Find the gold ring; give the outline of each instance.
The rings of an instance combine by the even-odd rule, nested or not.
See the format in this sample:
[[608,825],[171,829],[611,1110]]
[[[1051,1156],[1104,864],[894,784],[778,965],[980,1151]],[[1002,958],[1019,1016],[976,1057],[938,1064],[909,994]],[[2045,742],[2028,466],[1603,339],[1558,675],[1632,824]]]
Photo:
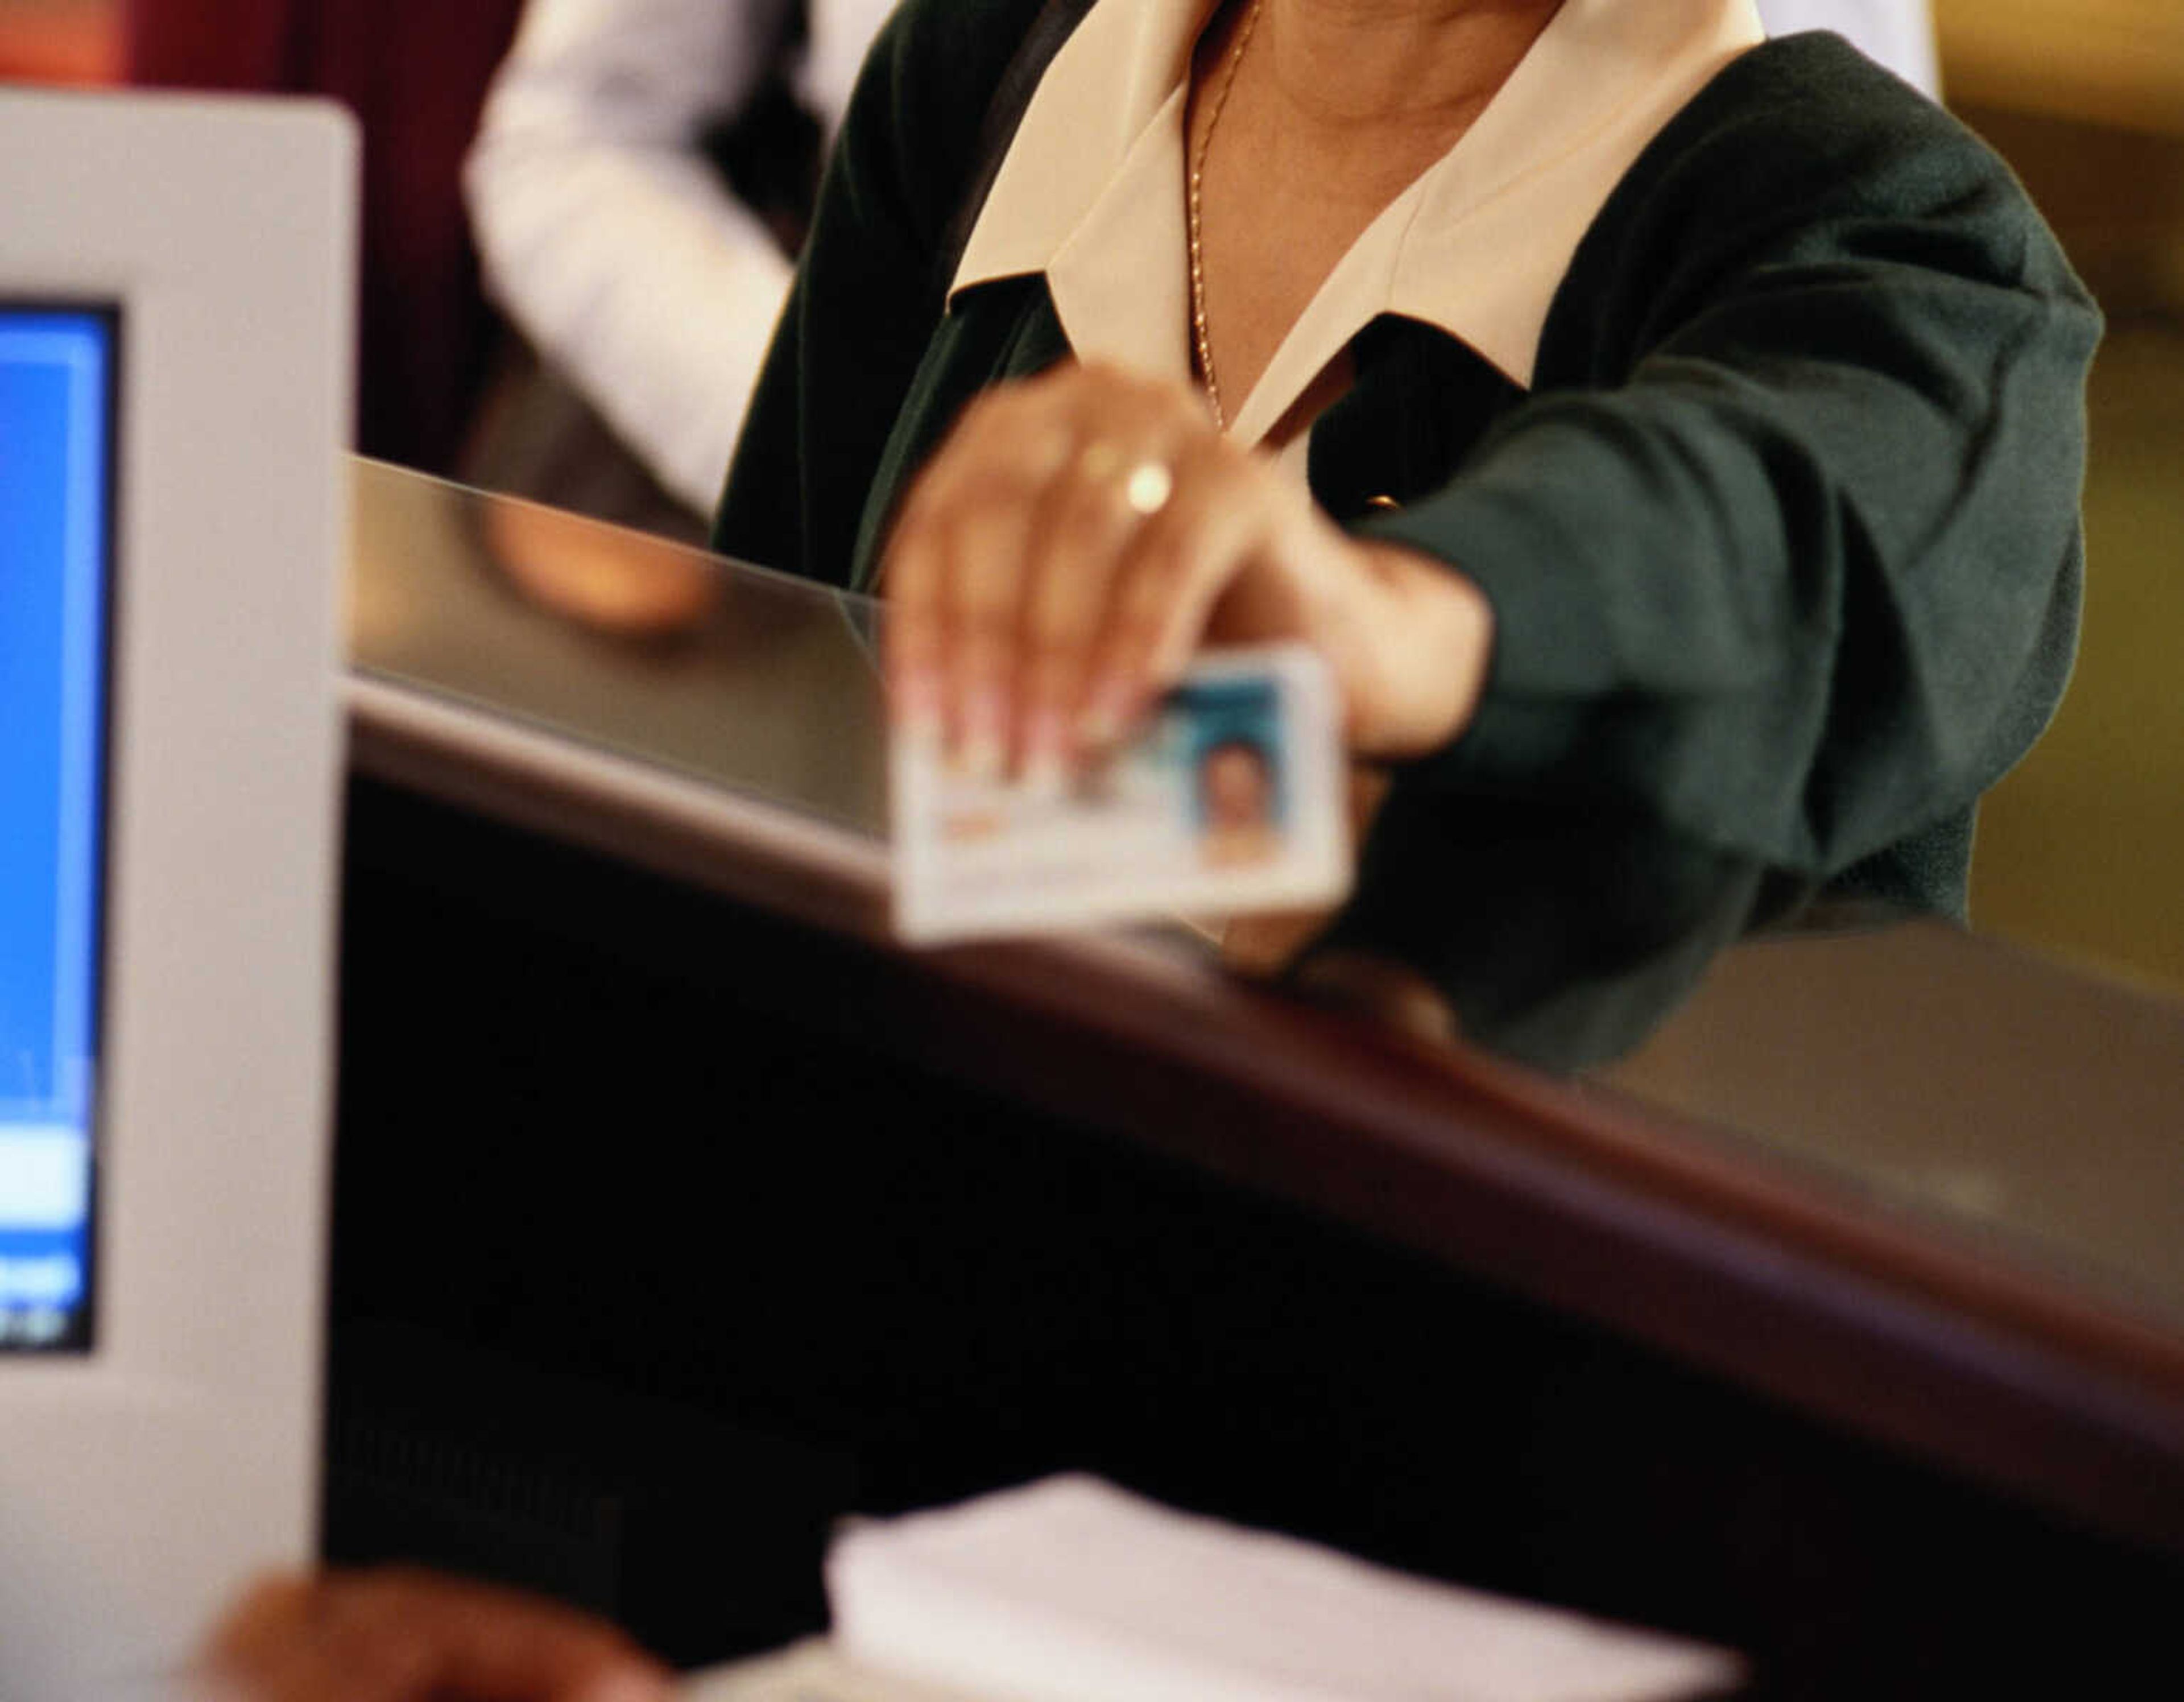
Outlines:
[[1126,507],[1140,517],[1150,517],[1165,507],[1173,494],[1174,482],[1172,469],[1164,462],[1150,455],[1130,463],[1118,447],[1111,440],[1094,439],[1079,452],[1076,464],[1078,476],[1088,482],[1116,486]]
[[1167,462],[1149,455],[1135,461],[1125,461],[1121,450],[1103,437],[1096,437],[1077,453],[1077,476],[1097,485],[1112,485],[1123,494],[1123,505],[1137,516],[1152,516],[1168,506],[1168,499],[1175,492],[1175,474]]
[[1146,459],[1133,467],[1123,483],[1124,504],[1141,517],[1150,517],[1166,506],[1173,491],[1174,481],[1168,466],[1156,460]]

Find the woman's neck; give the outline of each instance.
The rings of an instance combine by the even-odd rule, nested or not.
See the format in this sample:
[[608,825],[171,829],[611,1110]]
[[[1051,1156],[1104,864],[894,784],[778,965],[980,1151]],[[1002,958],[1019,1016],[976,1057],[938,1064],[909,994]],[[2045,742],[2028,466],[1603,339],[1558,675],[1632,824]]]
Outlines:
[[1335,144],[1347,133],[1372,132],[1384,137],[1391,128],[1461,131],[1485,109],[1559,9],[1563,0],[1264,0],[1258,47],[1272,73],[1268,80],[1295,121],[1308,125]]
[[1266,0],[1247,39],[1252,0],[1237,0],[1201,42],[1187,134],[1190,188],[1199,215],[1198,273],[1209,353],[1227,408],[1239,407],[1297,318],[1342,256],[1393,198],[1457,142],[1507,80],[1563,0]]

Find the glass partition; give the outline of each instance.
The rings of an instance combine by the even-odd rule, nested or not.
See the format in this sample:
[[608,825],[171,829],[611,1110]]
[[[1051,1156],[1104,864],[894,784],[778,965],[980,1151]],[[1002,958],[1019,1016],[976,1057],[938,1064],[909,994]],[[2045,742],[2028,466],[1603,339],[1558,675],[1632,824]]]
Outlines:
[[1602,1085],[1696,1120],[1724,1139],[1855,1191],[1877,1210],[1925,1219],[2137,1312],[2184,1329],[2184,1003],[2083,974],[1930,918],[1889,925],[1752,939],[1721,955],[1696,992],[1633,1055],[1596,1073]]
[[[1936,922],[1847,912],[1719,951],[1701,925],[1693,951],[1641,967],[1618,1018],[1635,1024],[1622,1061],[1591,1070],[1587,1091],[1641,1101],[1689,1119],[1694,1137],[1921,1222],[2139,1317],[2184,1325],[2184,1003],[2061,968]],[[368,463],[359,463],[351,607],[352,656],[357,669],[874,839],[884,837],[884,730],[872,602],[578,518]],[[1572,1031],[1598,1041],[1579,1002]]]
[[871,600],[716,558],[678,544],[367,461],[357,461],[348,617],[352,664],[361,672],[457,700],[872,837],[884,834],[884,732]]

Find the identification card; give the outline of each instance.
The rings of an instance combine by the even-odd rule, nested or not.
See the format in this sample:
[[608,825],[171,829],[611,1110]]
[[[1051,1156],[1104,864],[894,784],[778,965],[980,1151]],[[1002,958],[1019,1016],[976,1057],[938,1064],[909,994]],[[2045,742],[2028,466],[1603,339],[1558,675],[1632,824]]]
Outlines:
[[905,940],[923,946],[977,937],[1053,932],[1185,914],[1206,918],[1330,905],[1347,893],[1352,868],[1343,780],[1346,769],[1334,684],[1323,661],[1306,646],[1285,645],[1208,653],[1159,706],[1139,737],[1101,765],[1055,790],[965,773],[924,742],[897,737],[890,753],[895,929]]

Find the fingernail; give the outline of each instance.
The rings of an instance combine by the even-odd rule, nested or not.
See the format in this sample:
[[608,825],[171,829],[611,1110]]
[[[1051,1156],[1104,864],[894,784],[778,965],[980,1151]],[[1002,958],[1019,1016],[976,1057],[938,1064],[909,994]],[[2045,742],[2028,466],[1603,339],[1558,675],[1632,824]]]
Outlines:
[[1049,801],[1061,797],[1067,786],[1068,742],[1067,725],[1061,713],[1051,709],[1044,709],[1034,715],[1027,729],[1023,753],[1022,779],[1026,789],[1035,797]]
[[1112,747],[1122,739],[1132,708],[1133,695],[1126,682],[1112,677],[1096,684],[1088,697],[1087,705],[1078,721],[1078,736],[1084,745],[1097,751]]
[[1065,762],[1058,755],[1039,755],[1028,759],[1023,770],[1022,784],[1027,794],[1034,800],[1042,803],[1056,803],[1066,795],[1068,786],[1068,774]]
[[985,686],[972,690],[964,706],[958,760],[962,771],[972,779],[987,784],[1000,779],[1006,765],[1006,706],[999,690]]
[[943,728],[943,704],[938,678],[929,672],[921,671],[900,677],[890,693],[890,713],[898,728],[912,738],[938,743]]

